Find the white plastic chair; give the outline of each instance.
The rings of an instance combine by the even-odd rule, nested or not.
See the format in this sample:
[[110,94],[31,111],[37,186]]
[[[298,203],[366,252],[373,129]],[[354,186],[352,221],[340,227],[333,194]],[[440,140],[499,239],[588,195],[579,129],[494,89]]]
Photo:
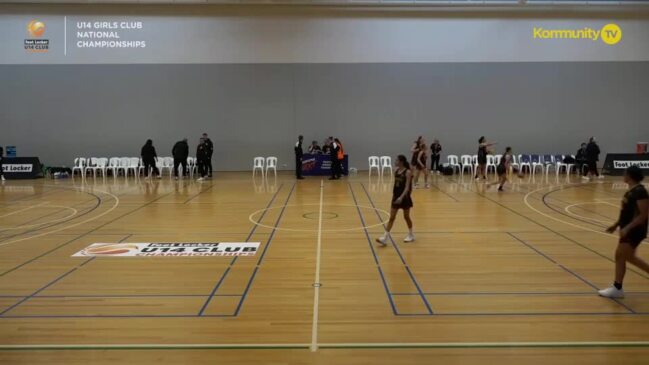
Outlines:
[[262,176],[265,176],[265,169],[264,171],[265,165],[265,158],[263,157],[255,157],[253,160],[253,179],[254,177],[257,169],[261,172]]
[[[571,171],[575,164],[565,163],[564,160],[566,156],[567,155],[557,155],[555,156],[556,168],[556,172],[557,176],[558,176],[562,168],[566,170],[566,175],[570,175]],[[558,160],[556,159],[561,158]]]
[[556,173],[557,177],[558,175],[558,169],[557,162],[554,155],[544,155],[542,156],[544,165],[545,175],[548,176],[549,174],[550,169],[554,169]]
[[85,178],[85,169],[87,165],[87,159],[82,157],[80,157],[74,159],[74,166],[72,170],[72,174],[73,178],[74,176],[75,171],[79,171],[82,178]]
[[499,165],[501,161],[502,157],[502,155],[498,154],[500,155],[494,155],[494,163],[497,165]]
[[128,169],[130,165],[130,158],[126,157],[123,157],[119,158],[119,165],[117,169],[117,173],[118,175],[120,171],[123,171],[125,177],[127,177]]
[[117,170],[119,166],[119,163],[120,159],[116,157],[111,157],[109,160],[108,165],[106,168],[107,171],[110,171],[114,178],[115,177],[116,179],[117,174]]
[[99,171],[104,179],[106,178],[106,174],[108,162],[108,158],[96,158],[94,162],[87,170],[91,170],[93,174],[93,179],[96,179],[97,175],[98,170]]
[[453,170],[454,173],[455,171],[455,169],[457,169],[459,174],[461,172],[462,168],[461,163],[460,165],[459,159],[457,155],[449,155],[447,156],[447,160],[448,166],[450,166]]
[[139,172],[141,167],[140,162],[140,158],[136,157],[131,157],[133,158],[129,158],[129,162],[128,166],[126,170],[127,171],[126,175],[128,176],[128,171],[133,171],[134,176],[137,178],[139,177]]
[[381,156],[380,159],[380,173],[381,177],[383,176],[385,168],[390,170],[390,175],[391,177],[393,173],[392,160],[390,156]]
[[495,157],[492,155],[487,155],[487,162],[485,170],[485,174],[486,172],[488,174],[490,169],[493,169],[494,175],[496,172],[496,168]]
[[517,156],[516,155],[512,155],[511,157],[510,166],[510,173],[513,172],[513,169],[517,169],[519,173],[521,172],[520,169],[519,160]]
[[380,168],[380,160],[378,156],[371,156],[368,158],[369,166],[369,175],[371,178],[372,170],[376,168],[377,175],[380,176],[381,175]]
[[169,157],[158,157],[160,174],[162,175],[166,169],[167,170],[168,170],[170,175],[173,175],[173,158]]
[[268,176],[268,170],[271,169],[273,170],[275,178],[276,178],[277,174],[277,165],[278,161],[277,157],[271,156],[266,158],[266,160],[265,175]]
[[535,175],[537,167],[538,168],[540,168],[542,174],[545,166],[543,162],[543,157],[540,155],[531,155],[530,158],[531,158],[532,170],[532,175]]
[[519,168],[520,168],[519,172],[523,172],[524,167],[528,167],[530,174],[532,168],[530,155],[527,155],[519,154],[518,157]]
[[473,160],[471,155],[462,155],[461,158],[461,174],[463,177],[464,171],[468,169],[472,177],[474,174],[474,169]]

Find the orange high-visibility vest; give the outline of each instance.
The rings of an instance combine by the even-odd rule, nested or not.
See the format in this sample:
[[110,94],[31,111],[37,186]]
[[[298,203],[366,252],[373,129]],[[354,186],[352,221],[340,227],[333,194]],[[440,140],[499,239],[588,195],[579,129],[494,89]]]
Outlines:
[[338,141],[339,149],[337,154],[337,158],[340,160],[343,160],[344,158],[344,152],[342,144],[339,142]]

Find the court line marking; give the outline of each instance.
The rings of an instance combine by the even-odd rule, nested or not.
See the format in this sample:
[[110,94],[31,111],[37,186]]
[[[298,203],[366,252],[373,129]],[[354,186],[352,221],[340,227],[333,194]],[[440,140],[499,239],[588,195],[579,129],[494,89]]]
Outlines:
[[26,207],[26,208],[21,209],[2,215],[0,215],[0,218],[2,218],[16,214],[17,214],[24,211],[47,204],[47,202],[43,202],[43,203],[38,204]]
[[[649,341],[551,341],[547,342],[443,342],[421,343],[320,343],[320,349],[357,349],[380,348],[412,348],[445,349],[458,348],[462,349],[483,348],[595,348],[628,347],[644,348],[649,346]],[[94,350],[226,350],[249,349],[308,349],[310,344],[300,343],[294,343],[286,344],[279,343],[275,344],[29,344],[25,345],[21,344],[0,345],[0,350]]]
[[73,214],[70,214],[64,217],[44,222],[27,225],[22,225],[6,227],[0,227],[0,230],[5,231],[28,229],[32,227],[61,222],[78,215],[78,210],[74,208],[66,206],[58,205],[50,205],[45,208],[53,207],[51,208],[60,208],[64,209],[53,213],[54,214],[61,212],[64,210],[71,210]]
[[564,211],[570,215],[577,218],[591,221],[599,223],[602,223],[610,225],[614,222],[613,218],[606,220],[598,219],[585,216],[578,214],[572,211],[570,208],[575,207],[579,207],[580,205],[593,204],[602,204],[598,202],[584,202],[582,203],[576,203],[568,205],[564,208]]
[[[575,227],[587,231],[603,235],[610,237],[616,237],[616,235],[607,233],[606,232],[594,230],[586,227],[559,219],[547,214],[542,212],[531,205],[528,200],[531,195],[544,190],[548,189],[548,187],[543,187],[529,192],[525,195],[523,200],[526,206],[531,210],[545,217],[561,223]],[[572,184],[568,184],[560,185],[554,191],[562,190],[568,186],[572,187],[576,187],[589,184],[588,183],[576,183]],[[596,183],[589,183],[594,184]]]
[[[19,242],[31,239],[42,237],[49,234],[58,232],[72,228],[80,225],[85,224],[98,219],[108,214],[118,207],[120,200],[116,195],[106,192],[107,191],[96,190],[96,192],[105,194],[115,199],[115,204],[106,211],[96,216],[90,218],[86,220],[66,226],[50,231],[35,235],[18,239],[11,241],[0,243],[0,247]],[[74,188],[74,190],[82,192],[86,192],[83,188],[79,189]],[[51,186],[49,185],[42,185],[45,186]]]
[[[385,214],[388,218],[380,223],[374,224],[375,225],[357,227],[345,229],[323,230],[321,232],[330,233],[343,232],[358,231],[377,227],[385,224],[389,218],[389,212],[385,211],[385,210],[369,206],[364,206],[348,204],[330,204],[330,206],[364,208],[375,211],[377,214],[381,213]],[[253,217],[258,214],[266,210],[279,209],[283,207],[271,207],[273,208],[262,209],[255,211],[249,216],[249,220],[253,223],[264,228],[275,229],[280,231],[299,232],[314,232],[314,229],[304,229],[282,228],[256,223]],[[295,207],[316,206],[319,204],[302,204],[298,205],[288,205],[285,207]]]
[[319,211],[316,254],[316,266],[314,284],[314,300],[313,309],[312,332],[311,351],[313,352],[317,351],[318,347],[317,338],[318,340],[318,328],[319,306],[320,273],[321,261],[322,232],[323,212],[324,182],[321,178],[320,186]]

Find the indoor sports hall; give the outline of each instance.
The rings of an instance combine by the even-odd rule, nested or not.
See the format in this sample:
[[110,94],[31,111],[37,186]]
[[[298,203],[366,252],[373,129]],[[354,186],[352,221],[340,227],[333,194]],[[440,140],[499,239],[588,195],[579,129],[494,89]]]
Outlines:
[[649,364],[649,282],[647,240],[649,169],[649,1],[376,1],[34,2],[0,1],[0,364],[506,364]]

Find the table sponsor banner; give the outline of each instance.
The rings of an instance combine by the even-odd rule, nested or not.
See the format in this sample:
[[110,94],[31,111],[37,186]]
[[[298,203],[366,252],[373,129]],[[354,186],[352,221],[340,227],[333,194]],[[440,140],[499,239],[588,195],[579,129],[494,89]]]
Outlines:
[[[324,176],[331,175],[331,156],[328,154],[304,154],[302,160],[302,171],[304,176]],[[344,154],[344,158],[342,162],[342,170],[343,175],[348,175],[348,164],[349,156]]]
[[38,157],[4,157],[2,160],[2,169],[4,174],[7,179],[30,179],[42,177],[41,164]]
[[623,175],[626,169],[631,166],[637,166],[641,168],[646,175],[649,174],[649,154],[645,153],[608,153],[603,166],[603,171],[608,174],[618,176]]
[[226,256],[253,256],[257,253],[260,243],[258,242],[225,242],[205,243],[191,242],[127,243],[95,243],[72,255],[74,257],[90,257],[94,256],[99,257],[203,257]]

